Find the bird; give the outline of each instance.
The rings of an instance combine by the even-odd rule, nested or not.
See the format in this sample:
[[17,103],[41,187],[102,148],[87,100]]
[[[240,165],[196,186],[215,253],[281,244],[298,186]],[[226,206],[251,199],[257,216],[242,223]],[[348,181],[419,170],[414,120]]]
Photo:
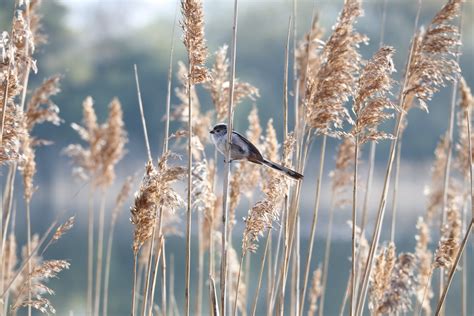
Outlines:
[[[237,132],[232,130],[230,153],[230,162],[237,160],[246,160],[253,163],[266,166],[278,171],[295,180],[303,180],[303,175],[295,171],[276,163],[264,158],[263,156],[254,144],[253,144],[246,138]],[[227,125],[224,123],[219,123],[214,126],[210,132],[212,140],[219,152],[225,156],[226,154],[227,132]]]

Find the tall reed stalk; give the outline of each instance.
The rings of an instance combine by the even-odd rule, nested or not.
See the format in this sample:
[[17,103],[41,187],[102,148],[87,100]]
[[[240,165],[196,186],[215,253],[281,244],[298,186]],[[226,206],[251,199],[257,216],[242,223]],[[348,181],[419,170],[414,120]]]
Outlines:
[[192,126],[192,119],[193,115],[192,108],[192,98],[191,93],[192,83],[191,79],[192,75],[191,70],[192,72],[191,57],[191,52],[188,52],[189,65],[188,84],[188,154],[188,171],[187,194],[186,224],[186,261],[185,284],[185,315],[190,315],[190,292],[191,254],[191,238],[192,204],[192,156],[193,144],[192,137],[193,133]]
[[[229,212],[228,197],[230,174],[230,146],[232,132],[227,132],[227,142],[225,156],[225,163],[223,189],[223,204],[222,227],[221,256],[220,279],[220,312],[222,316],[226,315],[227,307],[227,275],[228,237],[228,226],[229,222],[228,220]],[[229,89],[229,100],[227,112],[227,131],[233,131],[233,118],[234,88],[235,77],[236,59],[237,36],[238,18],[238,0],[234,0],[234,13],[232,31],[231,58],[231,65]]]
[[[440,230],[443,228],[446,220],[446,209],[448,201],[448,190],[450,179],[453,144],[454,121],[455,113],[456,99],[458,88],[458,82],[457,78],[453,78],[449,117],[448,122],[449,122],[447,136],[447,155],[446,162],[444,170],[442,203],[441,206],[441,211]],[[439,274],[439,300],[443,299],[442,298],[444,286],[445,274],[443,267],[441,267]],[[462,13],[460,18],[459,37],[459,41],[462,42]],[[456,50],[456,63],[459,64],[460,55],[459,46]],[[440,313],[442,315],[444,315],[444,310],[441,306]],[[462,12],[462,9],[459,10]]]
[[93,254],[94,252],[94,199],[93,190],[91,186],[89,190],[88,201],[88,238],[87,275],[87,310],[90,315],[93,315],[93,280],[94,258]]
[[311,226],[311,230],[309,240],[309,244],[306,258],[305,269],[305,273],[303,279],[303,286],[301,294],[300,305],[301,306],[299,315],[302,316],[304,308],[304,305],[310,270],[311,266],[311,262],[314,243],[316,229],[318,218],[320,199],[321,190],[325,156],[327,136],[323,134],[321,142],[320,155],[319,166],[316,183],[316,187],[314,204],[313,209],[313,217]]
[[[404,117],[404,111],[398,114],[396,125],[394,129],[394,139],[391,143],[389,158],[387,164],[382,193],[379,204],[378,209],[375,227],[371,241],[368,258],[366,262],[363,275],[360,295],[357,300],[356,311],[355,315],[361,315],[363,311],[367,292],[368,284],[376,249],[377,249],[380,236],[381,225],[384,217],[386,201],[393,163],[397,146],[397,141],[400,135],[401,123]],[[404,91],[407,81],[409,73],[408,68],[410,64],[414,48],[414,42],[413,40],[407,60],[405,74],[399,98],[399,108],[402,108],[404,103]],[[414,29],[417,29],[421,8],[421,0],[419,0]]]
[[[152,158],[150,146],[144,113],[139,80],[138,73],[138,69],[136,64],[134,64],[134,71],[137,94],[139,110],[144,134],[144,137],[148,160],[152,164]],[[151,267],[152,261],[153,248],[154,237],[149,243],[151,243],[149,256],[145,278],[144,292],[142,306],[142,314],[144,315],[146,312],[147,301]],[[137,249],[134,258],[134,273],[133,288],[134,290],[132,296],[132,313],[134,316],[135,310],[135,300],[136,292],[140,289],[136,288],[137,278],[137,269],[138,251]],[[155,230],[155,225],[153,225],[153,233]],[[156,214],[156,209],[152,211]]]
[[103,266],[103,247],[105,224],[105,212],[106,194],[106,190],[102,190],[101,195],[101,199],[99,212],[98,235],[97,253],[96,274],[95,292],[94,307],[94,315],[99,316],[99,311],[101,299],[102,270]]
[[359,151],[359,137],[356,133],[355,140],[354,163],[353,191],[352,202],[352,248],[351,273],[351,285],[350,308],[350,315],[354,314],[355,303],[356,297],[356,282],[357,278],[356,273],[356,238],[357,216],[357,186]]

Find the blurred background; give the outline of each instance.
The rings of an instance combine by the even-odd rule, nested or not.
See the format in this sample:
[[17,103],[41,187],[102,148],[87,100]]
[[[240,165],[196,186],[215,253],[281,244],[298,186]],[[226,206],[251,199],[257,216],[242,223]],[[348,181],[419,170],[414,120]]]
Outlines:
[[[110,208],[123,178],[136,172],[141,175],[146,158],[132,65],[138,65],[145,111],[153,154],[158,155],[162,150],[168,61],[177,2],[161,0],[46,0],[42,8],[44,32],[48,37],[48,43],[36,50],[39,72],[32,75],[29,87],[34,88],[47,77],[58,73],[62,75],[61,91],[53,100],[61,107],[62,126],[40,126],[35,133],[54,141],[54,145],[38,149],[36,183],[39,188],[33,198],[33,232],[44,232],[58,211],[66,210],[77,215],[76,227],[48,252],[47,257],[70,259],[73,266],[50,284],[58,292],[52,299],[59,315],[65,315],[72,310],[75,315],[83,315],[86,288],[87,220],[87,187],[72,177],[70,161],[60,151],[69,144],[79,142],[79,138],[69,125],[82,120],[82,100],[92,95],[99,120],[105,120],[109,101],[118,96],[124,108],[124,117],[129,139],[127,154],[117,167],[118,180],[110,192]],[[282,107],[284,60],[287,28],[293,0],[241,0],[239,7],[239,19],[237,53],[237,77],[259,88],[261,97],[255,102],[245,101],[236,111],[234,123],[237,130],[245,131],[248,125],[247,116],[253,104],[257,105],[262,125],[272,117],[281,141],[283,127]],[[429,106],[430,114],[415,109],[409,113],[403,144],[398,223],[403,233],[398,234],[397,245],[399,250],[413,250],[416,218],[423,213],[426,202],[423,191],[429,180],[430,167],[436,143],[447,128],[452,87],[448,86],[435,96]],[[132,276],[132,255],[131,244],[133,228],[129,221],[128,202],[122,211],[112,261],[110,315],[129,315]],[[396,79],[402,75],[413,31],[417,0],[388,1],[385,38],[384,43],[395,47]],[[337,315],[341,303],[350,265],[350,227],[345,223],[351,216],[349,209],[338,211],[333,258],[338,258],[330,269],[327,315]],[[233,1],[205,0],[206,36],[210,53],[224,44],[230,44],[233,9]],[[328,35],[343,4],[343,0],[298,0],[297,13],[298,41],[309,29],[313,11],[318,12],[321,24]],[[367,60],[378,47],[383,7],[383,0],[368,0],[363,2],[365,14],[357,24],[358,31],[369,36],[370,44],[360,49]],[[474,2],[467,0],[463,10],[463,42],[461,62],[463,75],[470,86],[474,88]],[[184,257],[184,239],[171,237],[167,251],[174,255],[178,306],[183,299]],[[306,172],[302,209],[302,223],[310,221],[314,196],[317,159],[313,159]],[[323,186],[323,199],[313,262],[315,267],[321,262],[327,221],[329,189]],[[388,142],[378,145],[373,205],[376,205],[388,152]],[[0,0],[0,30],[9,30],[13,11],[13,0]],[[423,0],[420,24],[426,25],[445,1]],[[179,25],[175,25],[175,69],[177,60],[186,60]],[[326,169],[328,174],[333,165],[335,141],[331,140]],[[454,287],[447,302],[456,312],[456,297],[460,287]],[[246,216],[248,201],[242,200],[237,219]],[[201,103],[204,111],[211,108],[209,97],[202,93]],[[19,241],[23,245],[24,227],[19,218],[17,222]],[[22,213],[22,198],[18,195],[16,209]],[[301,230],[307,237],[310,227],[302,224]],[[234,234],[239,235],[243,226],[240,220]],[[236,249],[240,248],[240,238],[234,237]],[[306,254],[306,242],[303,237],[302,254]],[[181,125],[173,123],[171,132]],[[312,155],[318,158],[315,144]],[[172,104],[179,103],[173,94]],[[215,59],[210,55],[209,66]],[[363,151],[366,159],[368,147]],[[474,313],[472,303],[469,312]],[[473,259],[470,251],[468,261]],[[173,87],[177,83],[174,75]],[[260,251],[254,257],[258,260]],[[324,181],[329,184],[328,176]]]

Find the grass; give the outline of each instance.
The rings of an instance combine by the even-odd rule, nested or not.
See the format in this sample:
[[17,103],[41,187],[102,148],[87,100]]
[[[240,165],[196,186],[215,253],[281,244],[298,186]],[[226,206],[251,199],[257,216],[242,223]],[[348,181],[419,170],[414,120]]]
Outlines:
[[[128,139],[120,101],[112,99],[106,121],[99,123],[91,97],[84,99],[82,124],[71,124],[82,141],[63,149],[75,165],[74,173],[88,190],[87,236],[83,236],[85,248],[84,312],[92,316],[112,314],[110,307],[124,298],[111,295],[111,279],[127,277],[115,275],[113,253],[118,216],[130,198],[130,191],[137,191],[129,206],[133,239],[130,266],[129,312],[133,315],[241,315],[323,315],[337,313],[353,315],[393,315],[402,313],[447,315],[456,310],[465,316],[469,309],[469,257],[469,242],[473,228],[471,115],[474,99],[459,69],[462,12],[461,0],[449,0],[425,28],[419,28],[418,19],[422,6],[419,0],[412,41],[401,82],[392,79],[394,54],[402,53],[380,41],[379,48],[367,61],[361,57],[368,38],[354,27],[363,12],[360,0],[346,0],[337,21],[325,38],[314,15],[305,37],[298,39],[297,0],[293,1],[286,36],[282,41],[286,57],[278,67],[283,67],[282,125],[269,120],[264,134],[256,108],[248,115],[249,129],[243,134],[268,159],[305,174],[304,180],[294,180],[281,172],[246,161],[231,161],[230,133],[228,133],[224,167],[216,162],[221,158],[209,140],[209,129],[223,119],[232,130],[235,111],[243,111],[238,105],[245,100],[257,101],[259,89],[238,78],[238,0],[234,1],[234,18],[228,26],[232,31],[229,60],[226,56],[227,46],[223,46],[214,54],[209,54],[205,34],[205,18],[202,0],[182,0],[180,23],[188,63],[178,63],[176,96],[180,103],[171,109],[174,39],[173,30],[167,88],[165,132],[161,154],[154,159],[140,87],[138,67],[133,65],[138,107],[136,118],[141,121],[146,151],[144,175],[137,186],[132,175],[125,180],[121,190],[115,193],[115,170],[125,153]],[[74,226],[74,218],[65,219],[67,210],[60,212],[42,235],[32,233],[37,229],[29,214],[39,211],[34,198],[36,165],[35,152],[37,146],[35,125],[45,123],[60,124],[59,109],[52,100],[59,91],[60,76],[49,78],[33,90],[28,86],[36,49],[43,41],[38,1],[31,1],[25,6],[17,6],[8,39],[2,34],[0,157],[3,181],[0,261],[1,315],[39,312],[55,314],[53,289],[45,282],[80,262],[50,259],[49,250]],[[404,240],[396,212],[400,202],[399,185],[404,161],[401,147],[405,128],[409,111],[416,106],[428,111],[434,94],[449,84],[452,89],[448,127],[435,152],[425,214],[412,226],[419,231],[411,238],[416,248],[402,244]],[[380,197],[371,190],[376,142],[391,142]],[[351,244],[333,239],[335,213],[347,205],[351,206],[350,225],[337,229],[351,234]],[[322,241],[326,247],[318,249],[320,200],[331,195],[328,234]],[[302,222],[302,200],[314,183],[316,191],[311,223]],[[462,306],[446,304],[460,263],[464,270],[460,277]],[[387,225],[384,220],[394,165],[396,169],[392,205],[392,221]],[[325,170],[333,141],[338,142],[334,168],[327,177]],[[249,210],[242,220],[235,215],[236,207],[245,200]],[[368,173],[361,172],[365,148],[370,144]],[[16,191],[23,193],[25,210],[15,208]],[[370,201],[379,201],[375,218],[370,217]],[[26,237],[19,238],[18,224],[26,223]],[[213,109],[206,111],[200,99],[212,100]],[[386,121],[396,124],[392,132],[385,131]],[[314,157],[312,147],[316,142],[321,145]],[[281,142],[276,138],[279,128],[284,132]],[[117,194],[112,206],[106,196]],[[178,237],[185,226],[185,242]],[[308,173],[317,165],[316,178]],[[24,184],[15,181],[18,170]],[[292,59],[294,78],[289,78]],[[289,119],[291,112],[296,116],[293,124]],[[390,231],[389,241],[381,232]],[[188,162],[183,166],[178,153]],[[470,202],[472,215],[466,217]],[[185,151],[179,146],[186,139]]]

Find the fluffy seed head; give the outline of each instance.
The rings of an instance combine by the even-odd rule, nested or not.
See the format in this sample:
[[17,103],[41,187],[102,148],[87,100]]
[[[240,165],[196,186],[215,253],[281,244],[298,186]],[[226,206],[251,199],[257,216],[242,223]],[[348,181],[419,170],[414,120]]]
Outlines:
[[324,47],[322,54],[322,63],[315,77],[316,78],[308,78],[307,89],[304,102],[306,107],[306,119],[308,126],[314,128],[318,133],[327,134],[331,134],[336,129],[341,129],[344,122],[353,123],[348,111],[344,106],[344,104],[354,92],[360,67],[361,56],[357,50],[360,44],[367,41],[366,37],[354,31],[353,26],[357,18],[362,15],[361,5],[360,0],[347,0],[345,3],[342,11],[330,37]]

